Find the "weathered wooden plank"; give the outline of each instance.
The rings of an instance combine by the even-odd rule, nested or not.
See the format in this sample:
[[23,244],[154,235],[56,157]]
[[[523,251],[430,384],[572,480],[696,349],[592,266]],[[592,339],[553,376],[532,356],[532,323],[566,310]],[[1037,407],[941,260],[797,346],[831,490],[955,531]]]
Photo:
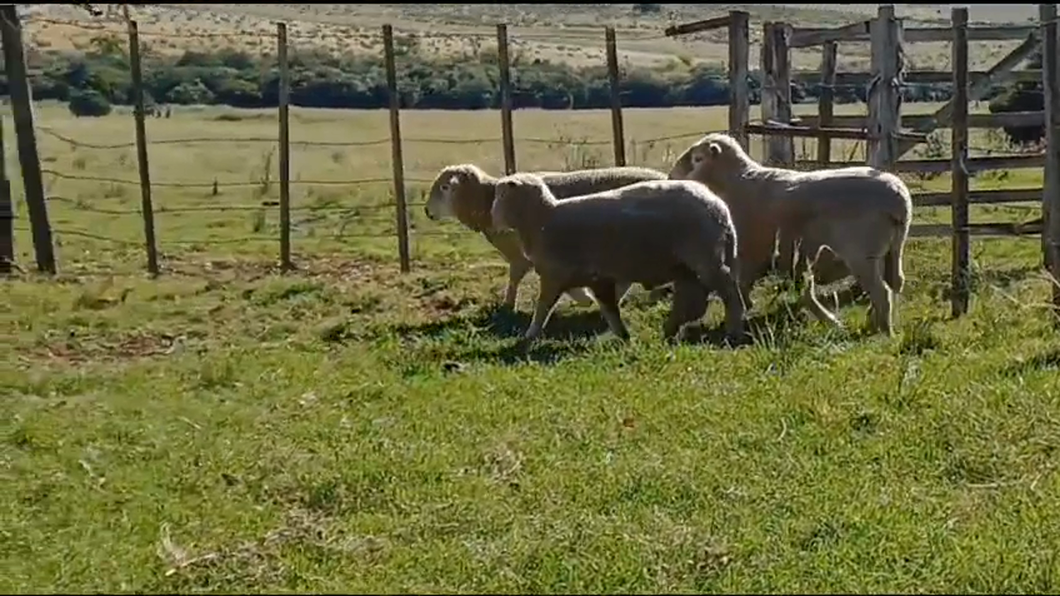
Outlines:
[[[968,204],[998,204],[1032,202],[1040,200],[1042,189],[1001,189],[999,190],[976,190],[968,192]],[[934,192],[932,193],[921,193],[913,195],[914,205],[918,207],[935,206],[948,206],[952,204],[952,192]]]
[[831,42],[868,41],[870,37],[871,20],[866,20],[835,28],[793,28],[791,35],[789,47],[793,48],[803,48],[816,46]]
[[[818,46],[830,41],[837,42],[869,42],[871,37],[870,26],[871,21],[863,21],[836,28],[794,28],[792,32],[791,48],[804,48]],[[968,41],[986,41],[1023,40],[1037,28],[1033,26],[1010,25],[1008,26],[986,26],[968,28]],[[950,42],[953,38],[952,29],[947,27],[914,27],[904,29],[904,40],[911,43],[924,42]]]
[[970,174],[966,165],[969,155],[969,124],[968,93],[969,85],[968,8],[955,6],[952,10],[953,41],[951,48],[953,103],[951,134],[952,157],[951,162],[951,223],[953,231],[951,246],[951,316],[956,317],[967,313],[970,301],[970,246],[968,230],[969,214]]
[[729,131],[745,150],[749,150],[748,138],[745,131],[745,126],[750,120],[750,98],[748,81],[750,48],[749,13],[745,11],[730,11],[730,20],[728,36],[729,50],[729,83],[730,95],[729,118]]
[[896,159],[897,144],[896,135],[901,128],[900,117],[901,96],[899,86],[890,82],[897,80],[900,68],[902,37],[901,25],[895,14],[893,5],[887,4],[879,6],[877,19],[872,22],[872,57],[873,71],[878,73],[879,80],[870,87],[868,101],[869,123],[868,164],[886,171]]
[[[995,223],[969,224],[967,229],[969,236],[1027,236],[1041,234],[1042,228],[1041,223],[1031,223],[1022,224],[1018,223]],[[947,224],[917,224],[911,226],[909,236],[913,238],[938,237],[951,237],[953,228]]]
[[[765,124],[761,123],[750,123],[746,127],[748,134],[758,134],[785,137],[819,137],[824,134],[834,139],[867,140],[868,132],[862,129],[852,129],[817,127],[789,126],[776,123]],[[927,135],[919,133],[899,132],[896,138],[919,142],[926,141]]]
[[[906,71],[903,76],[906,84],[942,84],[951,83],[952,74],[948,71]],[[873,74],[865,72],[836,72],[836,85],[845,86],[867,85],[872,79]],[[1038,69],[1011,70],[1009,81],[1030,82],[1040,82],[1042,75],[1042,71]],[[802,85],[812,85],[820,82],[822,75],[820,71],[804,70],[792,72],[792,79]],[[988,76],[986,71],[973,71],[969,73],[970,81],[974,84]]]
[[667,27],[664,32],[664,36],[671,37],[719,29],[726,28],[730,25],[731,15],[726,15],[708,19],[677,25]]
[[[969,114],[969,128],[991,128],[1033,126],[1044,126],[1044,111],[1035,112],[1016,112],[989,114]],[[866,126],[867,117],[863,115],[833,115],[831,119],[831,125],[840,128],[862,128]],[[908,114],[902,116],[902,126],[909,128],[918,128],[933,120],[934,116],[930,114]],[[817,115],[796,116],[793,120],[793,124],[804,126],[818,126],[822,119]],[[949,126],[941,126],[937,128],[946,128]]]
[[[969,158],[966,162],[966,167],[969,173],[998,170],[1021,169],[1034,169],[1044,167],[1045,157],[1041,154],[1031,155],[994,156]],[[926,160],[902,160],[895,162],[888,170],[897,173],[943,173],[951,171],[952,164],[950,159],[928,159]],[[840,161],[838,162],[829,162],[826,167],[834,168],[860,166],[865,164],[859,161]],[[801,160],[796,162],[796,169],[815,169],[819,167],[821,162],[812,160]]]
[[[819,97],[818,110],[820,124],[825,127],[831,127],[834,114],[834,90],[837,61],[837,42],[827,42],[823,44],[822,55],[822,65],[821,92]],[[826,134],[818,139],[818,162],[823,165],[828,164],[831,160],[831,139]]]
[[[1045,105],[1046,143],[1045,182],[1041,197],[1044,226],[1042,241],[1043,261],[1054,280],[1060,282],[1060,133],[1060,67],[1060,26],[1057,22],[1057,4],[1040,4],[1039,9],[1043,40],[1043,81]],[[1052,294],[1054,323],[1060,324],[1060,283],[1052,283]]]
[[[763,86],[761,92],[761,113],[763,120],[784,123],[790,122],[792,115],[790,72],[790,52],[786,43],[791,29],[787,24],[767,22],[763,27],[763,44],[760,59],[763,76]],[[765,163],[775,166],[782,165],[789,165],[794,162],[794,143],[790,136],[773,135],[763,137],[763,152]]]

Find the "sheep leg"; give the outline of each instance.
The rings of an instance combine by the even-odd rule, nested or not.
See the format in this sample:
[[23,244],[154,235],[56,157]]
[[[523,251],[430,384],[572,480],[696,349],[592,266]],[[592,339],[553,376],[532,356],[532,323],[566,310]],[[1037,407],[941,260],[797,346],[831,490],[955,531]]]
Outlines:
[[581,306],[587,306],[593,304],[593,297],[588,294],[585,288],[578,287],[580,288],[572,288],[566,292],[567,296],[571,298],[574,302]]
[[650,289],[648,299],[651,304],[656,303],[665,298],[668,293],[674,293],[674,288],[670,285],[664,285]]
[[709,293],[699,282],[697,278],[684,278],[673,281],[673,299],[671,309],[663,328],[664,340],[672,340],[676,338],[686,324],[699,319],[707,312]]
[[885,283],[883,278],[885,265],[881,258],[870,258],[854,260],[849,267],[857,280],[869,295],[871,312],[869,321],[871,330],[875,332],[882,332],[893,336],[892,315],[892,301],[891,290]]
[[843,328],[842,324],[835,314],[825,309],[816,295],[814,265],[822,253],[827,247],[821,244],[811,244],[807,243],[807,267],[803,275],[805,285],[802,300],[814,316],[819,320],[828,322],[839,328]]
[[531,261],[525,260],[511,261],[509,264],[509,279],[505,294],[503,305],[509,309],[514,309],[517,295],[518,287],[522,280],[532,268]]
[[[734,261],[733,266],[712,264],[713,265],[696,264],[694,270],[699,282],[703,284],[704,288],[713,288],[718,292],[726,308],[726,335],[731,343],[737,343],[743,339],[745,329],[744,322],[747,308],[745,300],[745,290],[741,287],[740,266],[739,261]],[[675,293],[675,302],[677,298]]]
[[596,298],[602,315],[611,331],[617,336],[624,341],[628,341],[630,336],[626,327],[621,319],[616,292],[616,284],[612,281],[602,281],[592,284],[590,288]]
[[787,226],[780,226],[777,231],[778,255],[779,263],[777,268],[783,279],[797,280],[796,275],[799,265],[795,258],[801,259],[801,252],[797,250],[798,240],[793,229]]
[[738,276],[728,268],[723,268],[717,288],[726,310],[726,316],[725,320],[727,336],[731,342],[738,342],[744,339],[746,310],[745,296],[740,287]]
[[555,280],[542,277],[540,281],[540,287],[534,313],[530,325],[522,337],[526,341],[532,341],[540,335],[551,316],[558,300],[565,288]]

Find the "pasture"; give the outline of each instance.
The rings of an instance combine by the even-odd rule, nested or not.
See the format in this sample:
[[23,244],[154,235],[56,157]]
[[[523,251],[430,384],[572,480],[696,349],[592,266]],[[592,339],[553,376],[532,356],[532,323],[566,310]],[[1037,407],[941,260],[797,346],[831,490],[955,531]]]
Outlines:
[[[130,15],[141,25],[141,34],[154,51],[168,53],[236,47],[255,53],[274,48],[275,20],[289,22],[292,40],[301,49],[313,48],[336,52],[380,55],[382,50],[381,25],[389,23],[400,33],[415,36],[424,51],[436,56],[473,53],[496,43],[495,23],[509,23],[512,49],[528,58],[584,66],[605,63],[604,26],[616,27],[621,62],[648,68],[675,62],[724,63],[728,55],[726,32],[717,31],[680,38],[664,38],[660,32],[669,25],[723,15],[730,10],[748,10],[755,18],[751,64],[757,64],[762,21],[784,21],[798,26],[835,27],[875,14],[875,5],[774,4],[720,5],[712,9],[699,4],[500,4],[466,5],[440,4],[207,4],[129,5]],[[28,18],[26,42],[41,49],[86,49],[102,31],[124,36],[121,5],[99,5],[105,16],[93,19],[78,6],[37,4],[20,9]],[[972,23],[1022,23],[1035,17],[1034,4],[994,5],[971,5]],[[908,26],[949,24],[949,14],[934,5],[899,4],[895,7]],[[934,67],[949,62],[949,45],[935,42],[910,45],[910,61],[918,68]],[[982,43],[972,57],[972,69],[991,65],[1016,45],[1011,41]],[[852,43],[841,52],[841,70],[867,70],[870,56],[868,44]],[[808,48],[792,51],[793,68],[816,69],[820,63],[820,52]]]
[[[732,351],[704,341],[670,346],[658,339],[668,303],[648,305],[637,287],[623,310],[634,341],[624,346],[607,333],[596,308],[562,302],[543,340],[526,351],[516,347],[537,290],[533,275],[522,284],[516,315],[498,309],[507,267],[483,239],[451,223],[430,223],[423,214],[422,194],[439,167],[471,161],[497,174],[502,165],[497,112],[402,112],[412,234],[412,274],[398,273],[386,112],[292,110],[293,247],[299,272],[279,274],[274,144],[250,141],[153,144],[149,147],[163,277],[146,279],[139,214],[135,148],[90,148],[133,141],[133,122],[127,108],[104,118],[73,119],[62,106],[37,106],[38,134],[61,273],[54,282],[26,273],[4,282],[0,311],[0,501],[0,591],[603,592],[1046,592],[1060,589],[1055,537],[1060,530],[1058,343],[1045,311],[1048,295],[1038,239],[973,239],[973,300],[968,316],[949,321],[950,240],[912,239],[905,255],[907,286],[898,302],[896,338],[864,337],[862,303],[844,309],[845,333],[812,321],[769,279],[756,289],[752,344]],[[514,116],[520,169],[566,169],[611,164],[609,113],[519,111]],[[629,162],[663,168],[701,132],[725,128],[725,109],[625,110]],[[276,138],[275,111],[176,108],[172,118],[148,120],[148,139]],[[16,186],[18,264],[32,270],[32,252],[11,140],[6,164]],[[972,206],[972,219],[1022,221],[1038,215],[1036,205]],[[1039,170],[977,176],[972,188],[1040,186]],[[946,190],[948,176],[908,179],[915,190]],[[1000,151],[996,134],[972,135],[974,152]],[[916,223],[949,220],[942,207],[918,209]],[[704,329],[720,325],[721,304],[713,299]],[[862,156],[857,147],[836,141],[835,155]],[[908,104],[905,113],[927,112],[937,105]]]

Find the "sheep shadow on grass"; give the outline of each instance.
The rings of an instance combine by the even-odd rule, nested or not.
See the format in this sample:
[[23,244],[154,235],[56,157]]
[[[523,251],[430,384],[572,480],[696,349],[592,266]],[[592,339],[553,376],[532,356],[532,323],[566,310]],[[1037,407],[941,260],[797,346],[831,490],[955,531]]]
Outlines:
[[[742,346],[752,345],[769,338],[774,341],[804,337],[808,325],[812,324],[814,318],[802,301],[800,292],[793,295],[789,292],[780,292],[754,309],[753,313],[749,311],[745,324],[745,336],[738,344]],[[684,332],[682,339],[684,343],[705,344],[722,347],[730,344],[726,335],[723,321],[709,328],[702,325],[689,325]],[[824,306],[838,315],[842,309],[864,300],[866,296],[856,284],[835,290],[833,298],[831,293],[819,294],[819,298]],[[867,329],[858,328],[847,330],[855,336],[868,334]]]
[[[468,313],[420,324],[394,326],[393,331],[400,335],[411,335],[436,338],[445,336],[462,330],[473,329],[501,338],[509,338],[521,336],[530,325],[532,312],[511,310],[497,303],[480,306]],[[586,338],[602,334],[608,329],[598,309],[592,308],[575,310],[558,308],[553,313],[543,333],[545,339],[565,340]]]

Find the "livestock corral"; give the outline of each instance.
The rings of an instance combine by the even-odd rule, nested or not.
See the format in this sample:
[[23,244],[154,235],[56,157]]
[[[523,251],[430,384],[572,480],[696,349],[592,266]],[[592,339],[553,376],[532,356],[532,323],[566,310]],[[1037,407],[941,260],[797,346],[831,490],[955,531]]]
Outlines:
[[[4,592],[208,591],[574,593],[659,592],[1051,592],[1059,589],[1060,344],[1056,323],[1055,248],[1059,176],[1056,5],[1042,5],[1040,20],[1019,26],[971,26],[958,8],[951,27],[904,27],[887,5],[876,18],[839,28],[807,29],[757,21],[740,11],[668,30],[669,38],[711,28],[729,30],[731,106],[623,109],[616,85],[611,111],[511,109],[511,91],[501,91],[501,110],[405,110],[395,98],[388,112],[290,107],[282,74],[278,110],[195,105],[148,110],[120,106],[102,117],[74,117],[67,106],[28,98],[24,64],[19,85],[15,8],[1,8],[10,101],[4,108],[5,191],[14,205],[13,245],[0,295],[0,559]],[[724,130],[761,163],[803,171],[867,163],[898,175],[912,194],[912,224],[901,256],[905,282],[894,297],[893,335],[869,328],[869,301],[853,293],[838,311],[841,327],[812,318],[781,263],[751,287],[745,341],[724,341],[727,308],[714,296],[699,326],[675,341],[662,337],[672,299],[634,283],[620,308],[629,341],[614,336],[595,302],[562,299],[540,337],[525,342],[540,282],[533,272],[522,281],[513,307],[505,303],[510,264],[487,238],[436,205],[443,167],[471,163],[498,179],[508,172],[559,172],[629,165],[688,175],[693,143]],[[1038,76],[1045,88],[1046,111],[997,116],[975,106],[991,87]],[[869,105],[792,102],[789,80],[869,85]],[[953,73],[908,70],[902,44],[940,39],[953,44]],[[950,103],[901,102],[902,81],[951,79],[958,83]],[[837,46],[871,41],[873,74],[835,73]],[[967,70],[976,42],[1000,37],[1020,44],[985,73]],[[742,81],[749,75],[749,28],[762,29],[762,102],[754,106]],[[1046,148],[1016,149],[997,129],[1014,122],[1046,124]],[[821,74],[791,71],[790,50],[824,43]],[[1038,47],[1044,56],[1042,70],[1011,70]],[[285,72],[287,28],[279,27],[279,71]],[[133,47],[151,31],[126,22]],[[138,50],[128,53],[133,83],[140,80]],[[850,226],[845,235],[862,241],[872,230]],[[613,29],[605,52],[618,63]],[[384,65],[394,72],[391,39]]]

